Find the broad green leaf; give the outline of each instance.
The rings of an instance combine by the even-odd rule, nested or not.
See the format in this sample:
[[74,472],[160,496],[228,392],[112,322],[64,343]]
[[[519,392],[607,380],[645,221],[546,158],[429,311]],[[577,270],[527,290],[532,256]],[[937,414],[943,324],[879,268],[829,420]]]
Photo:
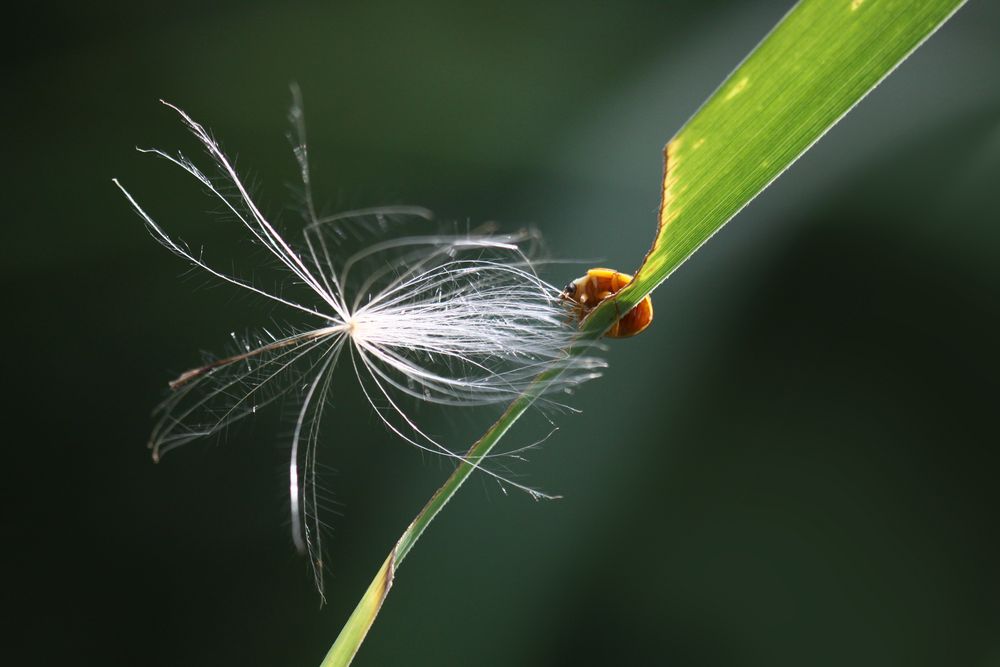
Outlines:
[[[953,14],[966,0],[805,0],[796,5],[693,116],[666,146],[658,234],[632,285],[619,294],[619,309],[637,304],[786,169]],[[590,325],[603,331],[614,316],[610,309]]]
[[[583,324],[583,336],[592,339],[600,337],[618,317],[644,298],[801,155],[964,4],[964,0],[804,0],[795,6],[726,80],[666,146],[661,205],[655,241],[631,284],[597,308]],[[374,621],[398,567],[429,524],[530,404],[555,372],[540,375],[533,390],[519,397],[470,450],[463,461],[401,536],[322,663],[323,667],[349,665]]]

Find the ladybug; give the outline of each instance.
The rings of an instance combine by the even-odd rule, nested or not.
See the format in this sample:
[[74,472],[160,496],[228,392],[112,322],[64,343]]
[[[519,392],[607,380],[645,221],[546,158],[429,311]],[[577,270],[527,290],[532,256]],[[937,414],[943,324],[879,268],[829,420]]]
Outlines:
[[[578,317],[581,321],[599,304],[619,291],[632,281],[634,276],[605,268],[592,268],[585,275],[570,282],[561,293],[561,298],[572,303]],[[610,337],[621,338],[633,336],[641,332],[649,326],[653,318],[653,309],[650,296],[646,296],[641,302],[620,318],[609,330],[606,335]]]

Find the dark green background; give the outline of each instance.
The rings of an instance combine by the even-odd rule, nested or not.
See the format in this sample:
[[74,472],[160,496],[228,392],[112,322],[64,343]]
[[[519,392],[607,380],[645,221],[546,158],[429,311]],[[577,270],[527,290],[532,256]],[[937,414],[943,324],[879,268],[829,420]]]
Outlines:
[[[164,3],[160,6],[68,4],[9,21],[4,83],[4,310],[5,600],[10,664],[317,665],[391,544],[449,469],[388,436],[346,377],[331,406],[322,447],[343,516],[331,517],[329,604],[320,611],[306,565],[289,543],[283,481],[289,422],[267,414],[220,444],[194,444],[155,467],[144,448],[151,410],[172,375],[198,361],[199,349],[222,349],[230,331],[267,323],[255,302],[207,285],[151,240],[109,180],[118,175],[172,232],[224,246],[235,237],[204,213],[209,204],[190,181],[132,150],[134,144],[194,148],[159,96],[175,102],[206,123],[257,177],[266,210],[280,211],[296,174],[284,136],[289,81],[304,89],[318,193],[333,209],[398,201],[427,205],[443,219],[541,228],[552,254],[634,269],[652,239],[658,196],[661,145],[788,8],[788,2],[398,3]],[[997,426],[1000,298],[1000,11],[994,2],[975,0],[655,294],[657,321],[643,336],[610,344],[607,376],[582,388],[574,402],[584,414],[557,418],[561,429],[521,469],[525,480],[565,499],[538,504],[477,477],[444,512],[406,562],[357,665],[1000,665],[1000,560]],[[423,417],[456,442],[470,442],[483,426],[458,414],[424,410]],[[534,418],[510,436],[523,445],[545,434],[545,422]],[[545,276],[560,285],[587,266],[552,268]]]

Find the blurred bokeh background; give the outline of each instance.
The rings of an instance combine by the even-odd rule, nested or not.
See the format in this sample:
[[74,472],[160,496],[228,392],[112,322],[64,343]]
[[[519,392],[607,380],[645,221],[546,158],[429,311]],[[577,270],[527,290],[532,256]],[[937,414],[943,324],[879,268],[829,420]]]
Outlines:
[[[346,380],[333,398],[322,443],[342,515],[331,518],[329,601],[321,610],[306,564],[289,542],[284,476],[289,423],[273,410],[220,444],[194,444],[154,466],[145,447],[153,407],[173,375],[227,344],[229,332],[261,324],[262,309],[227,288],[209,288],[150,238],[109,179],[119,176],[170,231],[226,245],[234,236],[204,212],[211,206],[190,180],[132,149],[135,145],[196,150],[175,117],[155,100],[171,99],[210,127],[258,180],[265,210],[282,211],[296,173],[284,134],[290,81],[304,91],[317,194],[333,209],[400,201],[428,206],[443,220],[539,227],[552,254],[631,270],[640,262],[654,231],[663,144],[785,11],[788,0],[753,2],[286,2],[180,2],[169,3],[50,3],[30,16],[10,18],[4,72],[4,311],[5,595],[11,664],[316,665],[397,536],[450,470],[388,435]],[[611,342],[607,376],[582,388],[574,401],[584,414],[557,418],[560,429],[520,470],[526,481],[565,498],[540,504],[475,478],[445,510],[406,562],[357,665],[1000,665],[1000,451],[997,446],[1000,297],[1000,5],[974,0],[788,172],[655,293],[657,322],[639,338]],[[471,443],[483,424],[428,410],[436,432]],[[548,430],[542,419],[526,420],[511,437],[530,443]],[[587,266],[552,267],[545,276],[560,285]]]

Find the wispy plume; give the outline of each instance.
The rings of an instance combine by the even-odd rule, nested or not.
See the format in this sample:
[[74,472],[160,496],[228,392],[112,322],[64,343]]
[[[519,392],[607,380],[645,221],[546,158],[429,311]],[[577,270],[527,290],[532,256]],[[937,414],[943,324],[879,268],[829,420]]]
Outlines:
[[[345,362],[353,369],[358,387],[388,430],[420,449],[459,461],[463,454],[423,429],[412,416],[412,406],[421,401],[450,406],[477,406],[507,403],[526,391],[540,372],[554,368],[559,379],[548,383],[539,404],[559,406],[558,395],[599,374],[604,362],[589,354],[569,351],[578,342],[576,328],[560,300],[558,289],[539,278],[525,248],[535,240],[534,234],[404,234],[402,222],[429,218],[429,212],[415,207],[383,207],[323,216],[316,215],[301,102],[295,89],[290,116],[294,151],[301,172],[305,221],[299,242],[290,243],[260,210],[229,159],[209,132],[182,110],[170,104],[210,158],[214,170],[211,177],[181,153],[172,154],[156,149],[138,149],[168,160],[195,178],[228,216],[271,256],[301,290],[279,290],[222,270],[163,229],[118,180],[114,181],[160,243],[195,267],[287,310],[290,318],[278,334],[264,330],[257,338],[242,340],[234,353],[183,373],[170,383],[171,395],[158,409],[150,444],[155,459],[192,440],[221,433],[232,424],[280,398],[298,400],[288,470],[293,539],[298,549],[310,554],[317,588],[323,592],[322,493],[317,480],[321,420],[328,401],[334,368]],[[542,498],[539,493],[478,462],[479,469],[503,483]],[[355,232],[365,235],[367,246],[346,254],[344,239]]]

